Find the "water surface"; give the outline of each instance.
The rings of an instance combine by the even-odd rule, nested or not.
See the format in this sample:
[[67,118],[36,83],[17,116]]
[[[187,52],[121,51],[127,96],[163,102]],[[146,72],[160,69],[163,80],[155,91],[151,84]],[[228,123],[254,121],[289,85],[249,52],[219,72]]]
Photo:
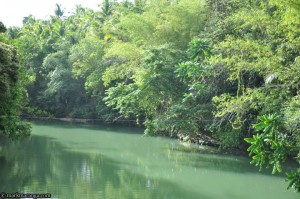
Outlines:
[[53,198],[68,199],[93,199],[200,199],[299,199],[299,194],[286,190],[287,184],[282,176],[269,175],[269,171],[259,173],[256,167],[250,165],[248,157],[229,155],[223,155],[216,153],[216,149],[196,146],[186,146],[181,144],[176,140],[165,138],[144,137],[140,129],[120,127],[119,128],[103,126],[62,123],[47,123],[33,122],[32,135],[29,139],[6,143],[2,147],[2,153],[4,157],[0,158],[0,192],[51,193]]

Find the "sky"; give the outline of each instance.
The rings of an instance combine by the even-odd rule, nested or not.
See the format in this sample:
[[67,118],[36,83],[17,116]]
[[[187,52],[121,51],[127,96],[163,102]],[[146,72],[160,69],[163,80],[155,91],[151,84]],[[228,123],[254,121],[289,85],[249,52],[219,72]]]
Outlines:
[[99,4],[101,4],[102,0],[0,0],[0,19],[6,27],[13,26],[22,26],[22,22],[23,18],[31,14],[37,19],[44,19],[54,14],[55,5],[56,3],[61,4],[63,9],[65,9],[66,14],[74,9],[76,5],[81,5],[85,7],[91,8],[95,10],[99,10]]

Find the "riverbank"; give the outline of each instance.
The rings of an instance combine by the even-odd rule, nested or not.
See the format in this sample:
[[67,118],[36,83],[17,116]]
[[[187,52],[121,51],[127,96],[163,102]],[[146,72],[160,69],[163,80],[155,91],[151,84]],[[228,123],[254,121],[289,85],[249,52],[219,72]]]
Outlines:
[[33,120],[52,121],[59,121],[66,122],[83,123],[102,124],[116,124],[124,126],[135,126],[139,127],[134,122],[130,120],[131,121],[122,120],[124,121],[109,121],[101,119],[95,119],[77,118],[66,117],[62,118],[58,118],[50,116],[51,117],[35,116],[31,116],[25,115],[27,116],[21,115],[21,118],[27,120]]
[[220,145],[216,139],[214,139],[211,137],[204,134],[200,134],[200,133],[193,137],[187,136],[189,135],[178,134],[177,137],[180,140],[184,142],[188,142],[200,145],[210,146],[215,147],[219,147]]

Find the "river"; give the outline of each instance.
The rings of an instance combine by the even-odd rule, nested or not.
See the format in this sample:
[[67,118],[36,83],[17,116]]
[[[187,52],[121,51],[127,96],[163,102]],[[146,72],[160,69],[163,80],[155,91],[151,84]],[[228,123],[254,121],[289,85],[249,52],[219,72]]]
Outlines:
[[283,175],[271,175],[269,171],[258,172],[256,167],[249,164],[250,158],[243,156],[218,154],[217,149],[192,145],[187,146],[176,140],[159,137],[144,137],[141,129],[122,127],[113,127],[83,124],[44,122],[32,122],[32,135],[27,139],[11,142],[1,143],[0,174],[0,192],[13,193],[50,193],[52,198],[69,199],[211,199],[299,199],[299,194],[291,190],[286,190],[287,184]]

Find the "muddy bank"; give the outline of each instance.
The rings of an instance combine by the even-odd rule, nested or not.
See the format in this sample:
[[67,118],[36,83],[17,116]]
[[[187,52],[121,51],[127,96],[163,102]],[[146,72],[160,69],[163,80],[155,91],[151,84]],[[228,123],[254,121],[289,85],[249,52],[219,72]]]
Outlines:
[[193,137],[187,136],[189,135],[178,134],[177,137],[180,140],[184,142],[188,142],[201,145],[216,147],[219,147],[218,141],[217,140],[212,138],[209,136],[202,134],[197,134],[197,135]]

